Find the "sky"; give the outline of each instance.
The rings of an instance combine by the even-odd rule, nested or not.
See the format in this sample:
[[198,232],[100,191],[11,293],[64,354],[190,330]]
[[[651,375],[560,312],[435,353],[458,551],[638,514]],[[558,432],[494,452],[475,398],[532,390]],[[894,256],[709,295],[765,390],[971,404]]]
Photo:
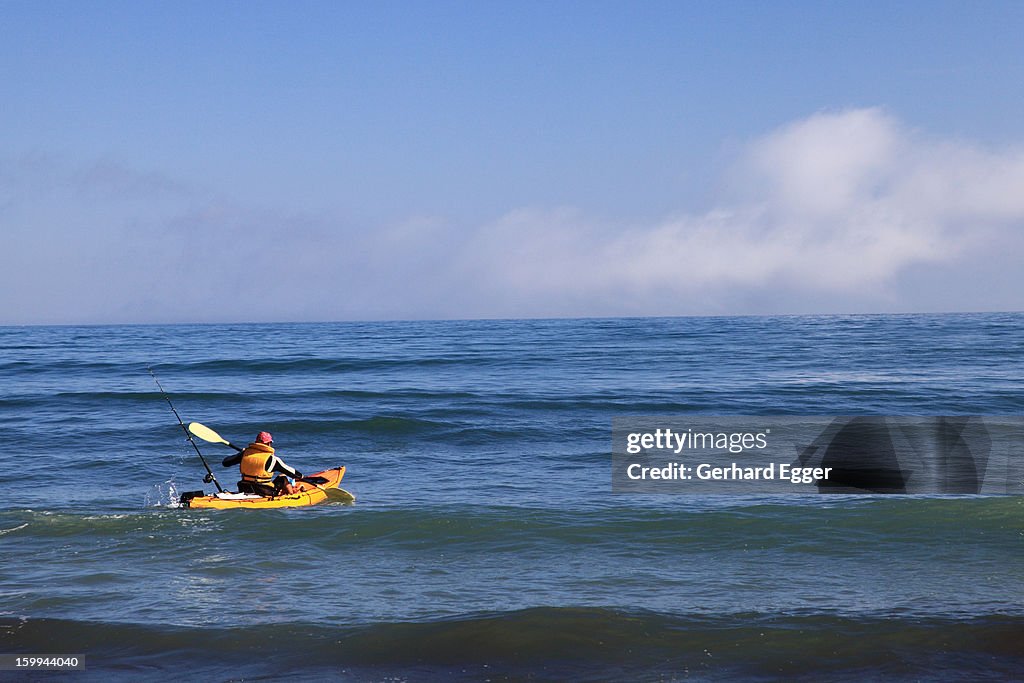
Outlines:
[[711,315],[1024,310],[1024,2],[529,2],[79,2],[3,0],[0,4],[0,236],[6,261],[0,272],[0,325],[41,324]]

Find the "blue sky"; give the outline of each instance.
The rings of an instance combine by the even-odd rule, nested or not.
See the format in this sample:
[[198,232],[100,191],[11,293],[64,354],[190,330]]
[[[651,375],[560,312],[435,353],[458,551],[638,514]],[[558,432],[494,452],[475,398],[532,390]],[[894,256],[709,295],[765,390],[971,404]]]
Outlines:
[[811,3],[699,2],[93,3],[0,3],[0,222],[9,265],[0,276],[0,323],[117,322],[715,314],[1024,309],[1024,205],[1024,3]]

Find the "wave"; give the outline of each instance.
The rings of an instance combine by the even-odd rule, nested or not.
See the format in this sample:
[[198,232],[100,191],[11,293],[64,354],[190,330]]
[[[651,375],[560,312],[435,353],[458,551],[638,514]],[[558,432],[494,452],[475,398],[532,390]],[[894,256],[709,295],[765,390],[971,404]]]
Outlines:
[[[477,393],[460,391],[433,391],[408,389],[385,392],[329,389],[321,390],[273,390],[245,391],[212,389],[205,391],[181,391],[173,393],[172,398],[176,405],[239,403],[248,405],[253,403],[288,404],[300,404],[307,401],[347,400],[372,403],[383,400],[391,402],[408,402],[412,405],[419,405],[419,401],[463,401],[475,404],[489,398]],[[67,390],[12,394],[0,398],[0,408],[9,409],[72,405],[95,409],[114,402],[143,406],[164,405],[163,395],[156,391],[114,391],[99,388],[95,390],[86,389],[75,391]],[[321,407],[322,403],[312,404]]]
[[451,504],[409,504],[400,508],[326,505],[306,510],[264,510],[239,514],[158,507],[102,514],[67,511],[12,510],[0,512],[0,528],[21,537],[155,535],[171,543],[176,530],[191,534],[205,527],[243,540],[273,537],[289,538],[325,548],[385,543],[390,547],[437,548],[474,545],[489,550],[550,544],[553,548],[642,545],[649,550],[670,549],[681,554],[745,548],[790,549],[817,554],[865,553],[888,546],[938,550],[961,544],[965,538],[984,538],[987,546],[1016,552],[1023,501],[1020,497],[915,497],[826,500],[808,496],[797,502],[791,499],[779,503],[755,499],[709,497],[655,507],[620,506],[614,501],[593,504],[577,510],[541,507]]
[[100,374],[124,370],[125,365],[119,362],[107,361],[90,361],[74,359],[57,359],[47,356],[43,356],[38,360],[13,360],[0,362],[0,373],[23,374],[64,374],[88,371]]
[[366,358],[354,357],[347,358],[329,357],[273,358],[266,357],[243,359],[219,359],[190,362],[165,363],[154,368],[167,373],[194,373],[223,375],[266,373],[319,372],[334,374],[414,368],[420,367],[434,369],[450,366],[487,366],[507,363],[507,359],[499,354],[452,353],[446,355]]
[[740,680],[859,680],[883,677],[890,680],[1014,679],[1024,675],[1024,653],[1018,644],[1024,618],[996,614],[968,619],[877,617],[843,617],[826,614],[745,613],[727,616],[654,613],[597,608],[539,607],[507,612],[463,615],[424,621],[347,624],[278,623],[244,627],[187,626],[188,605],[182,605],[182,624],[168,625],[76,621],[67,619],[0,619],[0,648],[9,652],[51,652],[55,643],[85,656],[87,667],[130,675],[144,669],[164,672],[187,671],[194,676],[299,675],[341,669],[352,675],[397,676],[414,680],[445,678],[476,680],[482,676],[558,680],[617,680],[660,677],[724,677]]

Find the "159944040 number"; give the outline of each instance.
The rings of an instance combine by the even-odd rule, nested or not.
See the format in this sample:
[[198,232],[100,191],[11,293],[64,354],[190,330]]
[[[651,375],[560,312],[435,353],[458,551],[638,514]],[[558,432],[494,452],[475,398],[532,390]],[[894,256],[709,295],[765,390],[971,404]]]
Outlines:
[[84,658],[80,655],[24,655],[0,654],[0,670],[84,670]]

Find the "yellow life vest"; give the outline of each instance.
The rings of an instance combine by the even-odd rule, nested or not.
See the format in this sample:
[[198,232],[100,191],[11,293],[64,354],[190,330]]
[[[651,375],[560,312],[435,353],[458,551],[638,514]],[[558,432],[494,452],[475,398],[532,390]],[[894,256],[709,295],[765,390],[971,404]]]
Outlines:
[[265,469],[267,462],[274,453],[274,449],[270,446],[260,443],[251,443],[242,453],[240,464],[241,478],[245,481],[267,485],[271,484],[274,477],[273,473]]

